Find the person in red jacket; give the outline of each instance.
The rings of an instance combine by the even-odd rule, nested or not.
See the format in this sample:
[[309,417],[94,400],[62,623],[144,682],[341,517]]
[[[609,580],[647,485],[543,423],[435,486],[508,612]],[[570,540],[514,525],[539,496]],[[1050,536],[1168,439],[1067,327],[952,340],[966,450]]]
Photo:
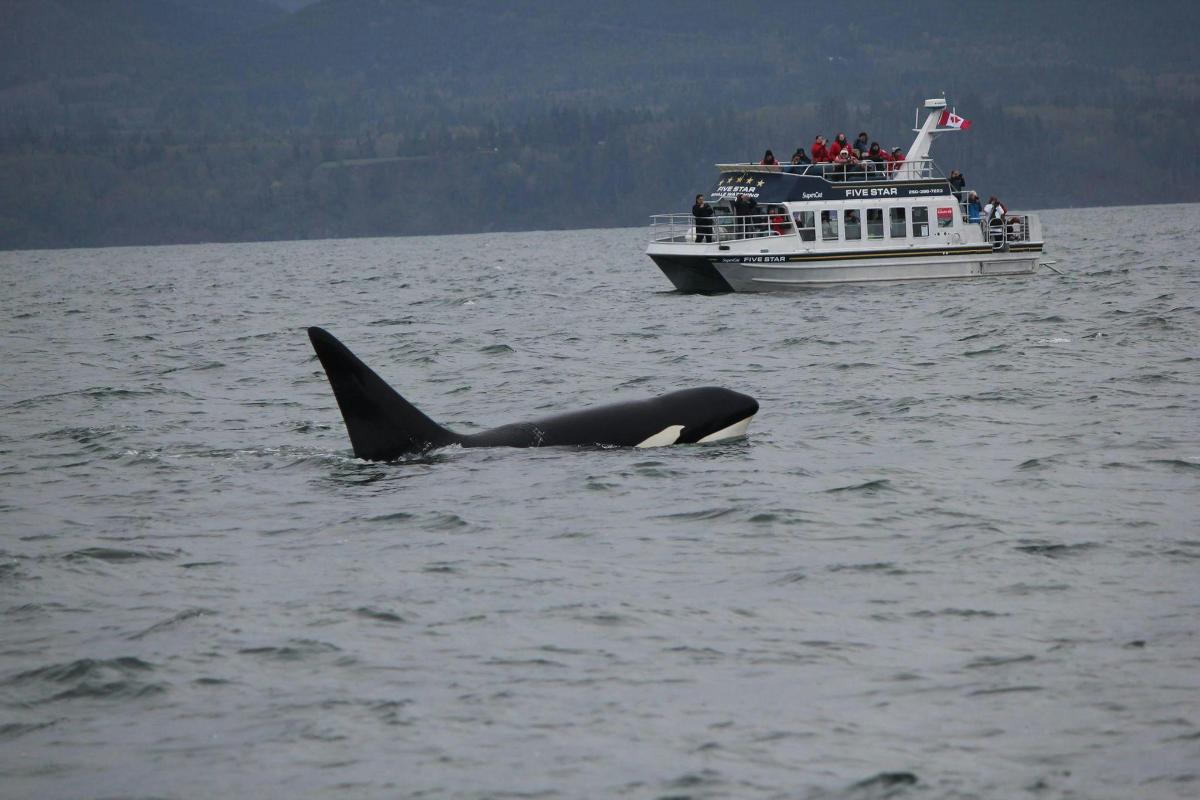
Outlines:
[[783,208],[777,206],[771,208],[770,212],[769,223],[772,231],[772,235],[783,236],[789,232],[788,218]]
[[900,147],[895,147],[891,152],[891,162],[889,165],[889,170],[893,172],[899,169],[905,159],[905,155]]
[[826,140],[824,136],[817,135],[811,148],[812,163],[825,163],[831,161],[826,145]]
[[836,159],[838,155],[841,151],[851,149],[845,133],[839,132],[836,136],[834,141],[829,148],[829,155],[831,160]]

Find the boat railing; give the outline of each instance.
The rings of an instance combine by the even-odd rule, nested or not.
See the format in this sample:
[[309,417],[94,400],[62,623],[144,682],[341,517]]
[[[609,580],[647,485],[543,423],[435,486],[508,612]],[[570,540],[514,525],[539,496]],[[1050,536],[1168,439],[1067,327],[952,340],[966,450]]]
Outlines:
[[981,219],[979,224],[986,240],[991,243],[993,250],[1000,251],[1006,251],[1012,244],[1030,241],[1031,227],[1029,215],[1019,214],[1005,214],[1002,219]]
[[701,223],[697,226],[697,219],[690,213],[651,215],[652,241],[657,243],[706,244],[738,240],[765,238],[797,234],[797,228],[790,216],[784,213],[768,213],[752,215],[740,215],[718,214],[711,218],[711,224]]
[[865,159],[855,163],[838,163],[826,162],[807,164],[787,164],[765,165],[754,163],[730,163],[717,165],[720,172],[759,173],[778,173],[815,176],[834,182],[877,182],[895,179],[898,172],[904,180],[920,180],[941,179],[946,177],[931,158],[893,162]]

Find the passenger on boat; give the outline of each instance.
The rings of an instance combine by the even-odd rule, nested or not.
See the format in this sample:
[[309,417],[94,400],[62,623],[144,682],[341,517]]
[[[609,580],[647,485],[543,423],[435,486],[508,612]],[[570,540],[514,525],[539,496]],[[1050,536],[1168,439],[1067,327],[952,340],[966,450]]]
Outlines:
[[696,196],[692,212],[695,223],[695,242],[700,243],[711,243],[713,239],[713,223],[714,211],[712,207],[706,204],[704,195],[700,194]]
[[769,219],[772,235],[785,236],[789,231],[788,218],[783,207],[776,206],[771,208]]
[[891,171],[894,172],[899,169],[905,159],[905,155],[900,147],[895,147],[891,152]]
[[736,239],[742,239],[746,237],[746,222],[744,218],[749,214],[749,200],[746,194],[738,194],[732,204],[733,213],[735,218],[734,235]]
[[835,159],[841,151],[849,149],[849,145],[845,133],[839,132],[836,136],[834,141],[829,148],[829,156],[831,160]]
[[855,176],[850,179],[860,181],[871,175],[874,167],[873,163],[861,157],[857,149],[850,150],[850,167],[849,171],[852,176]]
[[967,207],[968,222],[977,224],[980,220],[982,209],[978,195],[975,191],[970,191],[968,196]]
[[761,235],[767,231],[766,216],[762,213],[762,209],[758,204],[756,199],[752,197],[748,197],[748,211],[747,215],[748,221],[747,229],[750,235],[756,236]]
[[990,221],[1002,221],[1006,213],[1006,209],[996,196],[990,196],[988,202],[982,209],[984,216]]
[[882,173],[884,169],[884,162],[878,144],[876,143],[867,150],[863,150],[859,156],[859,160],[861,164],[862,171],[869,176],[873,176],[878,173]]
[[765,153],[763,158],[760,163],[762,165],[777,165],[778,163],[773,154],[772,150],[768,149]]
[[850,150],[842,149],[833,160],[833,166],[826,173],[828,180],[835,181],[842,181],[847,179],[851,173],[852,163]]
[[811,147],[812,159],[813,164],[826,163],[832,160],[826,144],[826,137],[818,135],[815,139]]
[[869,151],[869,137],[866,131],[861,131],[853,145],[854,148],[864,154]]
[[759,209],[757,201],[745,194],[739,194],[733,205],[734,213],[737,218],[737,239],[749,238],[760,230],[761,221],[753,218],[759,214]]
[[1024,227],[1020,218],[1016,216],[1007,217],[1007,240],[1010,242],[1024,240]]
[[952,170],[949,177],[949,181],[953,193],[960,203],[965,202],[965,179],[959,170]]
[[799,147],[791,158],[789,165],[782,168],[784,172],[799,174],[803,174],[811,163],[804,149]]
[[1006,209],[996,196],[991,196],[988,202],[983,208],[983,218],[987,220],[988,230],[988,236],[994,247],[999,247],[1003,241],[1004,233],[1004,221]]

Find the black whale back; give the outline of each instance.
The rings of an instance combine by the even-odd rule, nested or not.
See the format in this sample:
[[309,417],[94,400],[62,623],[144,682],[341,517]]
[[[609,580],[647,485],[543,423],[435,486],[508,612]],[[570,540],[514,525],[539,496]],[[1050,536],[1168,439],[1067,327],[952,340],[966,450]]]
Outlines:
[[651,399],[610,404],[508,425],[466,436],[442,427],[411,405],[331,334],[316,326],[308,329],[309,337],[327,375],[340,408],[356,456],[366,460],[385,461],[455,443],[468,447],[510,446],[515,447],[568,446],[634,446],[646,443],[655,444],[694,443],[752,417],[758,410],[758,402],[749,396],[718,387],[703,387],[677,391]]
[[406,454],[416,453],[462,441],[462,437],[439,425],[409,403],[360,360],[336,338],[321,328],[310,327],[307,334],[324,368],[342,413],[355,455],[364,460],[387,461]]
[[624,402],[572,411],[530,421],[506,425],[477,434],[464,436],[463,446],[514,446],[518,447],[607,445],[633,447],[674,426],[681,428],[673,442],[694,443],[756,413],[759,405],[753,398],[719,387],[702,387],[677,391],[650,399]]

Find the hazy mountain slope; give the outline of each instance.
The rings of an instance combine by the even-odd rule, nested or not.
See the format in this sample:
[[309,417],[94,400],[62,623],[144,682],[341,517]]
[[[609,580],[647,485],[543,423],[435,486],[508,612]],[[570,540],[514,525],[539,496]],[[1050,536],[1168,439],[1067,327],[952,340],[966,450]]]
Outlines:
[[134,74],[152,82],[181,74],[185,62],[196,48],[243,30],[259,27],[284,16],[283,11],[258,0],[4,0],[0,28],[0,86],[10,86],[52,78],[84,78],[106,73]]
[[648,213],[675,207],[708,184],[714,161],[757,159],[768,146],[784,157],[819,134],[865,130],[887,146],[909,144],[913,106],[942,91],[975,123],[970,133],[938,141],[938,161],[964,170],[973,186],[1003,195],[1014,207],[1200,200],[1200,151],[1180,147],[1200,125],[1200,57],[1191,37],[1200,24],[1200,3],[1170,0],[1134,7],[1112,1],[979,4],[948,0],[873,3],[866,9],[819,3],[753,4],[628,0],[328,0],[287,3],[291,12],[253,0],[0,0],[0,247],[414,233],[637,223]]
[[1063,88],[1062,76],[1048,76],[1047,71],[1065,70],[1073,92],[1092,93],[1102,88],[1103,73],[1128,69],[1157,69],[1165,64],[1196,62],[1191,32],[1200,21],[1200,4],[1173,0],[1134,8],[1109,0],[1080,3],[1045,3],[1016,0],[1000,6],[981,6],[949,0],[873,4],[865,16],[823,2],[741,6],[715,2],[602,2],[520,0],[498,3],[481,0],[321,0],[267,29],[248,32],[212,55],[223,79],[269,75],[356,81],[372,86],[418,83],[451,93],[455,99],[499,93],[520,97],[539,92],[591,92],[625,103],[671,104],[673,100],[707,95],[715,102],[760,98],[765,102],[821,92],[850,94],[949,79],[974,92],[1032,92],[1042,99]]

